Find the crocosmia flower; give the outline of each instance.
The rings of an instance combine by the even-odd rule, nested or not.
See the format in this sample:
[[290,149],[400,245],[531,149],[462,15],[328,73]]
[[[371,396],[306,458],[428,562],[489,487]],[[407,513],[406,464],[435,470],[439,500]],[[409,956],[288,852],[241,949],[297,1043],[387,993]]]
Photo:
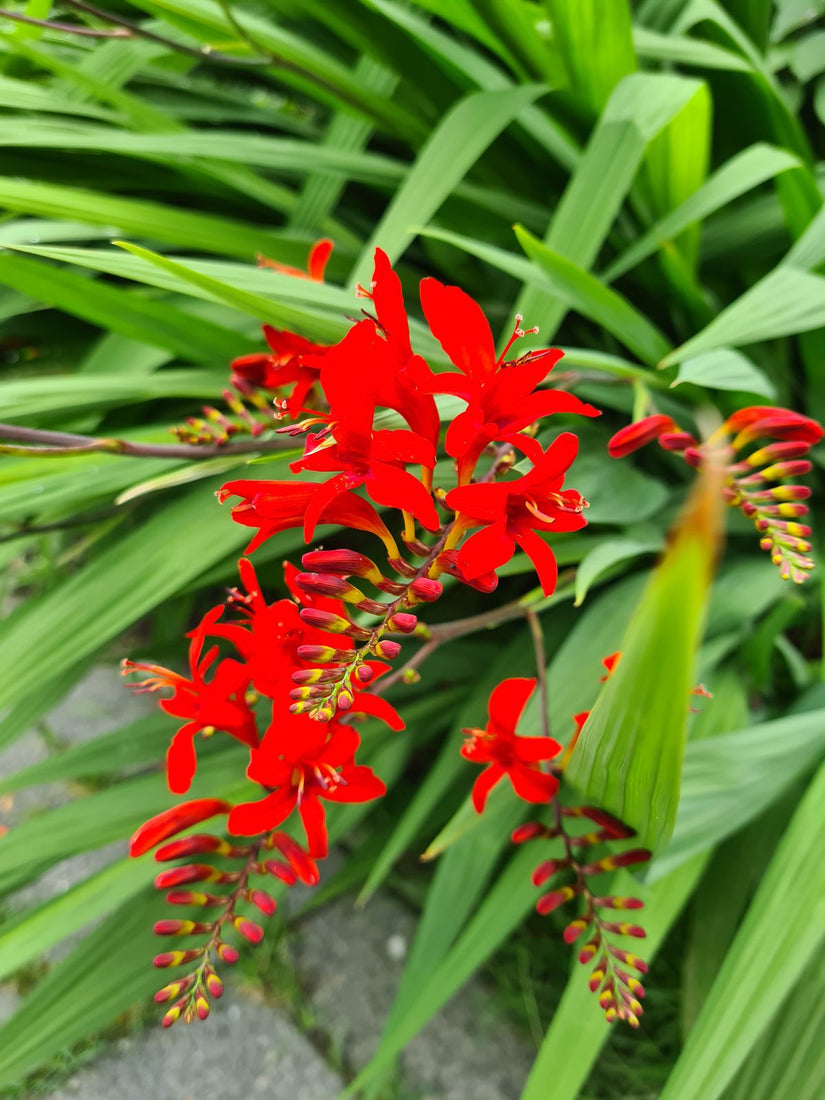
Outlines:
[[478,813],[483,812],[489,792],[505,775],[509,778],[517,795],[523,800],[533,803],[545,803],[551,801],[559,787],[557,778],[541,770],[540,763],[557,756],[562,746],[552,738],[516,736],[515,730],[522,712],[537,683],[536,678],[510,678],[502,682],[493,690],[488,703],[488,722],[485,729],[463,729],[467,739],[461,751],[463,756],[474,763],[486,766],[475,782],[472,793],[473,805]]
[[557,567],[554,553],[537,532],[567,532],[579,530],[587,523],[582,513],[587,504],[577,491],[562,489],[564,476],[577,454],[578,438],[571,433],[564,433],[548,447],[531,471],[519,479],[507,482],[461,486],[449,491],[446,502],[460,513],[459,523],[466,527],[483,526],[483,530],[476,532],[458,550],[458,563],[462,572],[469,580],[496,569],[511,559],[518,544],[533,562],[545,595],[550,595],[556,587]]
[[353,728],[336,723],[321,723],[305,715],[290,715],[287,720],[278,719],[266,734],[259,748],[253,751],[247,775],[255,781],[274,790],[262,800],[236,806],[229,816],[229,831],[236,835],[255,835],[276,828],[297,808],[305,829],[310,854],[316,858],[326,857],[328,848],[324,801],[351,803],[365,802],[384,795],[385,784],[367,766],[354,764],[354,756],[361,739]]

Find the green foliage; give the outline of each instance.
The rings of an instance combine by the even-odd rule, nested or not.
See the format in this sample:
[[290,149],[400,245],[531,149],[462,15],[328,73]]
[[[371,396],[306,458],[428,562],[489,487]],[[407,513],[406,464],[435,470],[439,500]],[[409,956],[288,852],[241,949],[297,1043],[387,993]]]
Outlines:
[[[702,639],[699,628],[710,544],[674,545],[656,568],[690,475],[659,451],[614,463],[604,451],[612,431],[653,410],[688,424],[709,404],[723,412],[774,399],[820,417],[825,411],[825,219],[821,199],[823,78],[821,4],[698,0],[484,0],[312,0],[233,6],[236,27],[212,0],[138,0],[130,15],[162,39],[96,40],[19,24],[1,32],[0,347],[4,422],[148,444],[172,443],[169,427],[219,402],[231,358],[264,348],[257,325],[265,321],[326,343],[339,339],[358,306],[351,288],[368,283],[376,244],[396,261],[414,314],[416,281],[426,273],[461,285],[481,302],[504,340],[517,310],[541,331],[525,347],[559,342],[578,391],[605,411],[581,430],[582,452],[569,481],[591,499],[589,528],[555,544],[566,575],[554,600],[537,604],[547,638],[550,729],[562,742],[598,695],[602,657],[624,647],[616,675],[605,685],[569,767],[582,788],[635,824],[648,844],[673,836],[639,880],[622,870],[610,889],[645,897],[646,952],[682,964],[667,933],[685,908],[706,906],[719,943],[692,935],[681,1001],[692,1028],[680,1055],[662,1054],[654,1074],[668,1100],[819,1095],[822,886],[808,848],[822,830],[823,709],[819,595],[812,584],[790,605],[751,532],[732,521]],[[0,747],[40,721],[103,653],[165,652],[232,574],[247,538],[212,496],[229,472],[243,477],[244,453],[201,460],[90,453],[67,457],[0,457],[0,561],[17,602],[0,635]],[[422,671],[421,695],[399,688],[410,731],[399,737],[364,731],[369,760],[389,785],[392,814],[375,827],[367,870],[354,855],[347,868],[365,903],[408,852],[428,851],[426,900],[401,986],[365,1081],[375,1082],[405,1044],[516,929],[535,901],[530,847],[511,853],[506,839],[524,808],[500,788],[480,820],[466,801],[472,770],[458,754],[460,728],[483,721],[490,686],[517,667],[529,676],[533,654],[524,626],[514,623],[446,647]],[[0,927],[0,975],[9,975],[98,916],[105,921],[45,976],[0,1031],[0,1086],[11,1084],[107,1024],[154,989],[148,863],[120,861]],[[64,857],[119,839],[171,800],[155,768],[169,731],[160,716],[109,732],[0,780],[0,794],[43,782],[93,779],[100,788],[22,822],[0,841],[0,891],[9,893]],[[583,1098],[608,1031],[579,970],[550,975],[562,994],[522,1097]],[[300,268],[319,236],[337,241],[324,284],[255,266],[257,254]],[[196,789],[212,795],[242,784],[234,755],[209,746]],[[279,559],[299,552],[300,533],[285,532],[256,555],[266,584],[280,585]],[[519,555],[501,575],[507,597],[536,600],[528,564]],[[445,620],[479,612],[488,605],[454,585],[437,608]],[[372,808],[348,805],[329,817],[334,838],[351,834]],[[700,676],[715,696],[688,720],[685,694]],[[413,324],[413,345],[438,365],[444,357],[420,321]],[[288,450],[250,467],[251,476],[283,477]],[[537,699],[524,713],[522,733],[539,729]],[[748,861],[742,852],[757,836],[767,851]],[[718,892],[719,875],[734,863],[742,870]]]

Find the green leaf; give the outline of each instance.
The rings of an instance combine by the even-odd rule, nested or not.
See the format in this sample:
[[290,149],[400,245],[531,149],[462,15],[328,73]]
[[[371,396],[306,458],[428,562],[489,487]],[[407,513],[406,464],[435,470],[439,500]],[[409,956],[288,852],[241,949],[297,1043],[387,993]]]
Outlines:
[[151,966],[151,957],[158,946],[151,928],[158,904],[156,891],[148,889],[129,900],[105,920],[66,958],[57,964],[24,1000],[18,1009],[0,1028],[0,1086],[16,1083],[48,1059],[69,1047],[78,1040],[108,1025],[116,1016],[147,995],[159,985],[158,976]]
[[671,536],[667,551],[652,576],[623,638],[619,664],[606,682],[577,741],[565,773],[569,782],[579,789],[586,800],[609,811],[635,829],[643,846],[656,851],[670,838],[676,817],[694,662],[701,635],[705,608],[721,534],[720,495],[716,479],[704,474],[700,478]]
[[633,42],[631,13],[628,0],[546,0],[553,26],[554,41],[558,46],[569,80],[572,93],[585,102],[594,114],[600,112],[619,80],[637,68]]
[[776,390],[772,382],[742,354],[730,348],[719,348],[682,361],[675,380],[671,383],[672,387],[687,382],[714,389],[742,391],[759,395],[772,399],[776,397]]
[[607,267],[602,276],[605,282],[611,283],[658,250],[665,247],[691,225],[698,223],[744,194],[781,173],[800,166],[800,160],[787,151],[760,142],[733,156],[710,176],[707,181],[674,209],[660,219]]
[[547,90],[541,85],[528,85],[500,91],[476,92],[466,97],[452,108],[432,133],[364,248],[351,278],[352,283],[367,283],[371,274],[374,249],[380,245],[393,261],[400,256],[415,236],[414,226],[425,225],[492,142],[521,111]]
[[515,226],[517,239],[527,255],[536,265],[544,278],[536,281],[538,286],[546,285],[569,307],[608,330],[648,365],[655,366],[667,353],[669,343],[660,331],[641,313],[619,294],[603,284],[599,279],[546,246],[521,226]]
[[742,827],[769,807],[801,776],[811,769],[825,752],[825,710],[817,710],[763,723],[715,738],[691,742],[686,748],[682,782],[682,794],[672,840],[648,871],[649,879],[661,875]]
[[781,1008],[782,1003],[825,941],[825,863],[810,856],[825,844],[825,767],[821,768],[809,787],[779,845],[702,1010],[661,1095],[661,1100],[717,1100]]
[[150,855],[136,859],[121,859],[76,886],[0,927],[0,981],[44,954],[55,945],[117,907],[151,883],[154,872],[154,865]]
[[700,332],[663,358],[660,367],[666,367],[720,347],[731,346],[736,347],[811,331],[825,326],[825,279],[790,266],[783,265],[775,269],[724,309]]
[[575,587],[575,606],[580,606],[594,582],[617,566],[645,555],[658,552],[662,547],[662,540],[635,541],[630,539],[612,539],[604,542],[587,554],[577,569]]
[[225,362],[252,348],[241,336],[211,322],[195,317],[164,303],[137,295],[25,257],[2,254],[0,258],[0,283],[14,288],[49,306],[58,308],[99,326],[151,345],[168,349],[185,360],[212,364]]

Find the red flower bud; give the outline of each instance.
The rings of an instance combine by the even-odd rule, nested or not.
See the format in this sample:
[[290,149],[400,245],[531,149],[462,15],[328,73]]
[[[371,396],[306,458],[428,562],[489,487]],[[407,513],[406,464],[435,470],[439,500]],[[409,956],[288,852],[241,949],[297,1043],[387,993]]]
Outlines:
[[387,622],[387,626],[390,631],[406,634],[411,633],[415,630],[418,621],[416,615],[400,612],[393,615]]
[[373,668],[366,664],[361,664],[355,669],[354,676],[361,683],[368,683],[373,679],[374,673]]
[[532,881],[535,886],[541,886],[561,869],[569,866],[570,861],[566,859],[544,861],[533,870]]
[[644,903],[639,899],[633,897],[611,896],[593,898],[593,905],[597,907],[617,910],[640,909],[644,907]]
[[130,855],[134,857],[141,855],[162,841],[200,822],[219,814],[228,814],[232,807],[230,803],[217,799],[212,798],[193,800],[180,804],[153,817],[138,829],[131,839],[130,848]]
[[336,649],[332,647],[311,644],[297,646],[296,655],[303,660],[322,663],[337,662],[349,662],[352,658],[352,651]]
[[642,927],[628,923],[622,922],[602,922],[601,928],[605,931],[612,932],[620,935],[641,938],[646,938],[646,932]]
[[290,865],[292,869],[305,884],[312,886],[317,885],[320,880],[320,876],[316,862],[293,838],[282,832],[274,832],[267,840],[267,846],[271,848],[277,848]]
[[155,861],[162,862],[204,853],[217,853],[221,855],[229,855],[234,850],[227,840],[208,834],[195,834],[165,845],[157,850],[154,856]]
[[203,934],[213,931],[214,923],[199,922],[188,920],[179,920],[167,919],[158,921],[154,924],[154,933],[158,935],[182,935]]
[[546,826],[539,822],[529,822],[518,826],[511,832],[511,841],[515,844],[521,844],[533,839],[540,837],[546,837],[548,832]]
[[384,659],[391,660],[398,656],[401,650],[400,644],[393,641],[384,639],[371,646],[371,652],[376,656]]
[[670,417],[663,415],[651,415],[620,430],[609,440],[607,449],[610,456],[614,458],[621,458],[626,456],[665,433],[677,433],[681,431]]
[[584,918],[577,918],[564,929],[563,938],[565,943],[570,944],[574,943],[589,927],[590,921]]
[[365,641],[371,637],[371,632],[354,624],[342,617],[330,612],[315,608],[302,608],[299,613],[302,620],[309,625],[328,632],[342,634]]
[[155,886],[159,889],[164,889],[196,882],[207,881],[217,881],[221,873],[211,865],[203,864],[189,864],[167,870],[158,874],[155,879]]
[[157,1004],[163,1003],[176,997],[189,988],[195,980],[195,975],[191,974],[170,983],[155,993],[154,1000]]
[[546,894],[539,898],[536,904],[536,910],[542,915],[546,915],[572,899],[579,892],[577,888],[573,886],[566,886]]
[[247,898],[262,912],[267,916],[273,915],[277,907],[277,902],[272,897],[262,890],[255,889],[247,892]]
[[337,574],[341,576],[355,575],[370,580],[373,584],[379,583],[384,579],[380,571],[374,562],[362,554],[350,550],[343,549],[339,550],[321,550],[309,551],[302,556],[302,565],[308,570],[315,572]]
[[259,925],[240,916],[234,916],[231,922],[234,928],[245,938],[253,943],[258,943],[262,940],[264,933],[263,928]]
[[293,682],[300,685],[327,684],[341,681],[346,676],[346,669],[340,668],[333,668],[329,669],[314,669],[298,670],[292,674],[292,678]]
[[164,968],[182,965],[200,958],[203,952],[202,949],[190,949],[159,953],[153,959],[153,965],[157,968]]
[[257,870],[261,873],[268,873],[278,878],[288,886],[294,886],[297,880],[297,877],[293,870],[285,864],[277,860],[268,860],[257,865]]
[[224,991],[224,983],[220,978],[211,968],[207,968],[204,973],[204,981],[209,995],[216,999],[220,998]]
[[216,945],[216,953],[221,960],[229,965],[234,965],[237,961],[239,957],[239,953],[236,948],[228,944],[221,942]]
[[209,1002],[203,994],[199,994],[195,1000],[195,1007],[198,1018],[202,1021],[206,1019],[209,1015],[210,1009]]
[[650,851],[643,849],[632,849],[618,854],[605,857],[593,863],[583,866],[581,870],[583,875],[594,875],[648,861],[651,857]]
[[213,907],[225,904],[226,898],[222,896],[191,891],[185,891],[171,890],[166,896],[167,903],[175,905],[185,905],[190,906]]
[[443,586],[439,581],[425,577],[415,579],[410,586],[409,590],[412,596],[417,600],[421,602],[434,602],[443,594]]

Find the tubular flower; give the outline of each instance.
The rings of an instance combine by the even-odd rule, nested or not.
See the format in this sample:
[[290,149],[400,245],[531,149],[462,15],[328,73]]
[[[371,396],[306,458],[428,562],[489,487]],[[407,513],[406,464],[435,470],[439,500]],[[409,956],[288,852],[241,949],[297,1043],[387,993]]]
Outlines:
[[259,266],[270,268],[280,273],[297,278],[320,282],[324,281],[325,270],[334,247],[334,242],[328,238],[323,238],[312,245],[308,256],[307,271],[302,270],[259,255],[258,260]]
[[309,854],[320,859],[328,854],[328,841],[323,800],[354,803],[369,801],[385,794],[385,786],[368,767],[353,763],[360,739],[355,730],[337,723],[319,723],[304,715],[292,715],[287,722],[279,719],[268,731],[258,749],[254,750],[247,773],[251,779],[274,790],[262,800],[236,806],[229,816],[229,830],[233,835],[252,836],[272,829],[283,822],[296,807],[306,831]]
[[586,524],[582,511],[588,504],[575,490],[562,490],[564,475],[577,454],[578,438],[571,433],[564,433],[551,444],[531,470],[518,480],[493,484],[475,484],[457,487],[447,494],[446,502],[460,513],[458,522],[465,527],[484,526],[484,530],[474,533],[458,550],[458,563],[463,574],[470,580],[495,569],[511,559],[517,543],[533,562],[545,595],[554,592],[557,578],[557,566],[552,550],[536,532],[566,532],[578,530]]
[[190,679],[159,666],[129,661],[122,662],[124,675],[139,670],[152,674],[136,687],[137,691],[153,691],[169,687],[174,695],[161,701],[160,706],[166,713],[188,720],[173,737],[167,755],[167,779],[170,790],[180,795],[189,789],[196,767],[194,737],[200,731],[209,736],[216,730],[222,730],[251,747],[258,745],[258,733],[255,718],[245,698],[251,677],[243,664],[231,658],[220,660],[210,681],[206,677],[218,654],[218,646],[213,646],[202,656],[205,640],[223,609],[219,606],[209,611],[197,628],[188,635],[192,639],[189,649]]
[[445,448],[458,462],[459,484],[467,484],[483,450],[493,441],[509,442],[535,462],[541,458],[541,447],[533,438],[521,434],[522,430],[543,417],[557,413],[573,413],[592,417],[600,415],[600,411],[564,390],[535,390],[564,354],[558,349],[537,350],[511,361],[504,359],[515,341],[525,335],[519,324],[501,356],[496,356],[492,332],[484,314],[475,301],[457,287],[448,287],[430,277],[421,282],[421,302],[431,330],[460,373],[433,374],[427,369],[417,371],[418,384],[429,392],[454,394],[467,402],[467,409],[454,419],[446,433]]
[[228,814],[232,807],[228,802],[213,798],[193,800],[179,804],[155,816],[141,826],[132,837],[130,843],[130,856],[136,857],[148,851],[164,840],[219,814]]
[[[654,415],[620,430],[608,443],[608,454],[621,458],[656,437],[663,448],[682,453],[687,463],[696,468],[710,462],[723,471],[723,495],[728,504],[739,509],[750,519],[761,536],[760,547],[769,553],[783,578],[800,584],[815,564],[810,557],[809,527],[796,521],[809,511],[804,502],[811,493],[806,486],[787,484],[787,480],[809,473],[812,464],[803,456],[822,438],[823,428],[815,420],[787,409],[771,406],[749,406],[734,413],[703,443],[679,428],[669,417]],[[760,441],[773,441],[755,448]]]
[[536,679],[510,678],[502,682],[493,690],[488,703],[488,721],[485,730],[463,729],[468,738],[461,750],[463,756],[471,762],[487,766],[474,783],[472,795],[474,807],[478,813],[483,812],[489,792],[505,775],[509,777],[516,793],[523,800],[534,803],[550,802],[558,789],[558,779],[540,770],[539,763],[556,757],[562,746],[552,738],[516,736],[515,730],[522,712],[536,685]]
[[[232,507],[232,520],[242,525],[259,529],[245,550],[248,555],[279,531],[303,526],[310,507],[324,488],[320,485],[295,482],[239,480],[227,483],[216,493],[221,502],[232,496],[241,497],[241,503]],[[320,515],[316,523],[334,524],[374,533],[384,544],[391,560],[399,557],[399,549],[386,525],[372,505],[352,492],[344,491],[312,509]]]

